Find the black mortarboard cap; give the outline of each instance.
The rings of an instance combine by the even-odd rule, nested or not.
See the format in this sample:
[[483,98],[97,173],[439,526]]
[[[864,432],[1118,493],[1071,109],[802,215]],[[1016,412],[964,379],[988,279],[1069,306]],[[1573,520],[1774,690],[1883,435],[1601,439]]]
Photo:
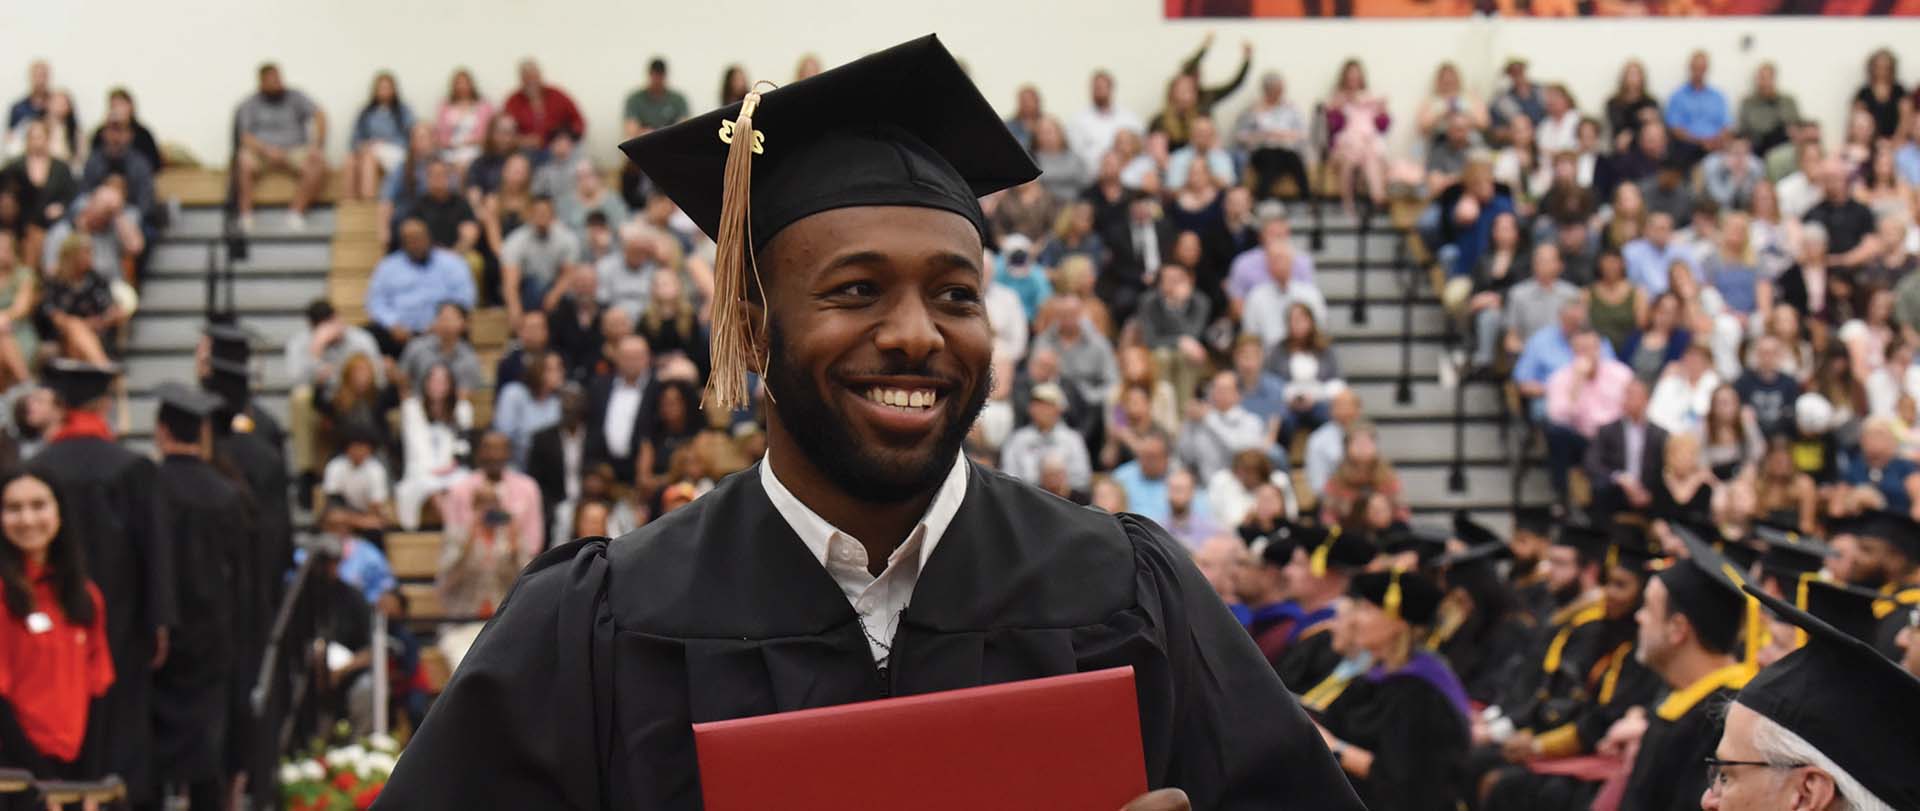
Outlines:
[[202,329],[210,341],[210,360],[216,364],[224,363],[235,366],[243,370],[251,359],[251,335],[236,323],[221,321],[211,321]]
[[1911,724],[1920,716],[1920,681],[1868,644],[1817,617],[1749,587],[1749,591],[1783,620],[1807,631],[1807,644],[1759,672],[1737,695],[1737,702],[1799,736],[1840,767],[1890,808],[1920,808],[1920,741]]
[[1579,551],[1582,562],[1601,561],[1612,540],[1608,531],[1583,522],[1569,522],[1561,525],[1551,540],[1554,545],[1571,547]]
[[1370,572],[1357,575],[1349,586],[1349,595],[1371,602],[1415,625],[1431,625],[1437,615],[1444,593],[1430,580],[1416,572],[1395,570]]
[[1830,556],[1830,549],[1817,539],[1789,530],[1763,524],[1755,527],[1754,537],[1766,546],[1759,559],[1763,573],[1791,582],[1803,574],[1818,572],[1824,567],[1826,558]]
[[1855,535],[1883,540],[1913,561],[1920,562],[1920,527],[1910,516],[1892,511],[1880,510],[1862,516],[1861,525],[1853,531]]
[[1805,575],[1790,585],[1785,593],[1797,608],[1811,613],[1827,623],[1868,644],[1874,644],[1880,621],[1875,612],[1875,604],[1885,596],[1876,591],[1822,579],[1814,575]]
[[1674,529],[1686,546],[1690,556],[1655,574],[1669,593],[1669,609],[1687,617],[1706,646],[1720,652],[1734,652],[1747,611],[1741,584],[1744,577],[1733,564],[1685,526],[1675,525]]
[[793,222],[820,212],[854,206],[905,206],[946,210],[967,219],[985,240],[987,228],[978,197],[1037,179],[1040,171],[945,47],[930,34],[762,94],[756,90],[739,102],[623,143],[624,153],[715,242],[711,372],[703,406],[730,409],[747,403],[746,374],[757,365],[746,302],[758,287],[754,254]]
[[1254,543],[1254,556],[1264,564],[1283,568],[1291,563],[1299,544],[1284,527],[1263,537]]
[[1396,524],[1382,533],[1378,542],[1379,550],[1382,554],[1396,555],[1410,551],[1417,553],[1419,566],[1424,569],[1446,553],[1447,536],[1401,524]]
[[1513,557],[1511,550],[1505,543],[1494,542],[1479,544],[1460,551],[1446,554],[1434,561],[1433,568],[1438,570],[1449,587],[1462,587],[1471,588],[1475,583],[1490,584],[1497,581],[1496,562]]
[[1487,544],[1504,544],[1503,540],[1492,530],[1472,517],[1471,513],[1464,509],[1455,511],[1452,520],[1452,524],[1454,537],[1464,542],[1471,548]]
[[1310,571],[1317,576],[1335,569],[1356,570],[1361,569],[1371,563],[1378,553],[1378,547],[1362,533],[1342,531],[1338,526],[1327,529],[1322,529],[1302,526],[1295,529],[1301,548],[1307,553]]
[[1716,549],[1743,572],[1751,572],[1754,565],[1763,555],[1762,549],[1743,541],[1728,540],[1720,544]]
[[227,412],[238,413],[247,407],[251,394],[250,376],[246,364],[235,364],[217,359],[212,361],[210,373],[206,379],[202,381],[204,387],[222,400]]
[[[756,251],[793,221],[819,212],[848,206],[893,205],[940,208],[962,215],[986,232],[978,197],[1038,178],[1039,169],[937,37],[929,34],[764,93],[752,115],[753,128],[763,135],[752,160],[750,231]],[[709,236],[719,240],[725,172],[731,137],[723,143],[720,132],[738,119],[743,103],[736,103],[622,143],[624,152]]]
[[1649,572],[1652,562],[1662,557],[1660,551],[1649,547],[1637,533],[1627,533],[1616,530],[1608,549],[1605,563],[1609,568],[1617,566],[1643,576]]
[[159,403],[156,420],[176,440],[193,441],[198,439],[202,427],[211,416],[222,404],[220,398],[201,389],[174,382],[167,382],[158,387],[156,393]]
[[112,364],[98,365],[66,358],[55,358],[46,363],[44,377],[62,405],[69,408],[81,407],[107,394],[113,381],[121,372],[118,366]]
[[1514,525],[1516,529],[1530,532],[1540,535],[1550,535],[1554,522],[1554,518],[1550,509],[1546,507],[1525,507],[1514,511]]

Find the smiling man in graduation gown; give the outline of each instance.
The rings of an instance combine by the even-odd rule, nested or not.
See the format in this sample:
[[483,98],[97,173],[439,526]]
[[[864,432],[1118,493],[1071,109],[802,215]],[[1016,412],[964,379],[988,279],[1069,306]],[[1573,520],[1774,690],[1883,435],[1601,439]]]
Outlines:
[[[1360,807],[1311,725],[1179,545],[1148,520],[1087,510],[965,461],[959,445],[988,393],[991,334],[983,306],[981,195],[1031,180],[1038,172],[943,46],[928,36],[791,85],[733,106],[639,138],[623,148],[717,243],[713,373],[705,407],[731,409],[745,404],[744,371],[760,371],[767,387],[769,455],[758,466],[726,479],[709,494],[621,539],[576,541],[537,558],[480,636],[387,783],[377,808],[697,809],[702,802],[691,724],[1129,665],[1135,669],[1148,784],[1184,789],[1197,809],[1356,809]],[[861,752],[847,752],[849,782],[860,779]]]

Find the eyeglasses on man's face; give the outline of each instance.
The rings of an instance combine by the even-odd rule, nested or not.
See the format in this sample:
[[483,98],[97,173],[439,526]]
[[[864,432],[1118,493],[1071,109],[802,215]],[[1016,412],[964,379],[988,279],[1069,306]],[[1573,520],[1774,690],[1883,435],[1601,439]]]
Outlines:
[[1717,795],[1723,792],[1732,781],[1728,769],[1742,767],[1754,767],[1772,770],[1787,770],[1800,768],[1810,765],[1805,763],[1794,763],[1782,764],[1759,761],[1727,760],[1710,757],[1704,760],[1707,770],[1709,790]]

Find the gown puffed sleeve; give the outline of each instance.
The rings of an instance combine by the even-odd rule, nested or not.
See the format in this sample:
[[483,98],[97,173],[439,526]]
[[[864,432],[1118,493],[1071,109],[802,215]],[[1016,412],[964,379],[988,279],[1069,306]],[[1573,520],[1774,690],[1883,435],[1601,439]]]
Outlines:
[[492,808],[599,810],[608,804],[604,763],[611,731],[611,669],[603,653],[612,634],[612,618],[606,606],[608,571],[605,539],[585,539],[557,547],[536,558],[517,580],[495,616],[481,632],[401,758],[374,807],[378,811]]

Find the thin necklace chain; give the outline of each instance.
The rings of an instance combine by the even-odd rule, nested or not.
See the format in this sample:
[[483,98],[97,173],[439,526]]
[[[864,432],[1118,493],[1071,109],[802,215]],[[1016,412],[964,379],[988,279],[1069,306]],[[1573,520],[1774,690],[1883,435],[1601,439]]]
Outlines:
[[[871,630],[865,621],[864,617],[855,615],[863,632],[873,645],[881,649],[882,655],[877,659],[876,664],[884,667],[890,659],[892,646],[890,642],[881,640]],[[901,610],[896,611],[888,627],[897,631],[897,625],[905,609],[904,605]]]

